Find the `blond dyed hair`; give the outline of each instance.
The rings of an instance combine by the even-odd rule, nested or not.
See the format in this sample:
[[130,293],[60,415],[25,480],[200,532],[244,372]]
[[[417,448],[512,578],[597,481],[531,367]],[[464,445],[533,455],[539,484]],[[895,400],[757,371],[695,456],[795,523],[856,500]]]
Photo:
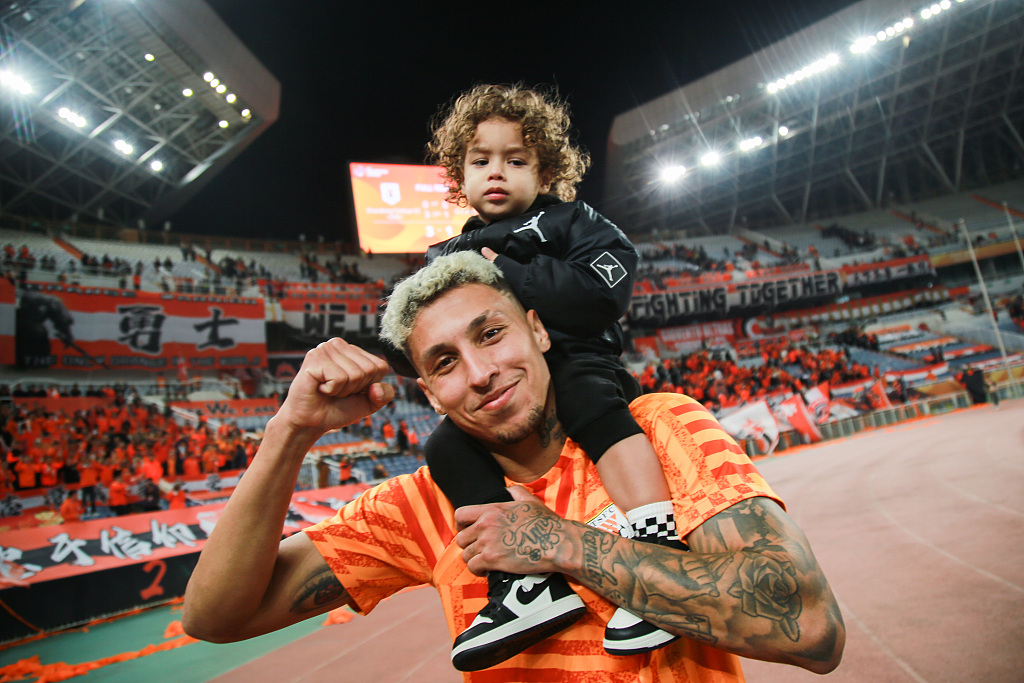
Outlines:
[[482,284],[491,287],[516,301],[510,286],[498,267],[475,251],[461,251],[439,257],[423,268],[397,284],[388,300],[381,322],[380,339],[403,353],[408,358],[409,352],[408,343],[410,334],[421,311],[446,293],[459,287],[471,284]]

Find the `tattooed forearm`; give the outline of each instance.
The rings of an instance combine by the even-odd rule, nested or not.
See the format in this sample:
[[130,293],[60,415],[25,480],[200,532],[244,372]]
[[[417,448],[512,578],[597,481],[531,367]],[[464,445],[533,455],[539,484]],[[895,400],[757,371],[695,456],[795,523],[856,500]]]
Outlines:
[[330,568],[324,565],[313,572],[299,590],[293,601],[290,611],[294,613],[302,613],[315,611],[333,603],[340,603],[347,597],[347,593]]
[[842,619],[828,585],[801,532],[778,505],[766,498],[741,502],[713,516],[687,537],[692,552],[628,541],[589,527],[579,533],[578,559],[573,566],[573,574],[586,585],[649,622],[667,630],[746,656],[796,664],[820,672],[831,670],[838,662],[845,636]]
[[608,598],[614,602],[619,603],[625,599],[617,588],[619,583],[614,573],[605,567],[604,561],[611,551],[615,544],[615,538],[607,533],[592,529],[588,529],[583,532],[582,540],[582,559],[583,569],[588,579],[607,591]]

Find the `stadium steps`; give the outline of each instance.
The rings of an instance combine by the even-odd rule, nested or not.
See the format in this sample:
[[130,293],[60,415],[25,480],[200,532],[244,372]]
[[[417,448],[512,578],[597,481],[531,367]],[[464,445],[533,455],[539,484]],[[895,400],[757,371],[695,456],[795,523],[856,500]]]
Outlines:
[[80,263],[84,254],[71,244],[59,237],[52,237],[53,242],[63,249]]

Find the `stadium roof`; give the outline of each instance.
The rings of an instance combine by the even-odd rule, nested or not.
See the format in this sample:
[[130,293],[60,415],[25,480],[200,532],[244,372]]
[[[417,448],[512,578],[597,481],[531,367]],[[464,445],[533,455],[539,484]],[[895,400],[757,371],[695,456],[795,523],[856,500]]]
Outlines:
[[1024,175],[1024,74],[1024,4],[1015,0],[863,0],[753,55],[615,118],[610,135],[604,210],[630,234],[669,231],[724,233],[735,227],[758,227],[823,220],[829,217],[989,185]]
[[23,0],[0,8],[0,211],[61,220],[75,216],[122,225],[158,225],[219,172],[279,116],[280,85],[202,0]]

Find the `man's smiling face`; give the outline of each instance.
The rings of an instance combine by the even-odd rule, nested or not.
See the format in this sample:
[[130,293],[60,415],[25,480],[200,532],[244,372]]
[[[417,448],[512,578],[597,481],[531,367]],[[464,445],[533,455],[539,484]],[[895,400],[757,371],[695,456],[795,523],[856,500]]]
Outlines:
[[486,445],[516,444],[535,432],[543,419],[549,393],[550,375],[543,353],[551,346],[547,333],[533,310],[527,313],[515,299],[486,285],[473,283],[450,290],[421,310],[408,338],[409,356],[420,375],[419,383],[436,411],[449,416],[458,427]]

